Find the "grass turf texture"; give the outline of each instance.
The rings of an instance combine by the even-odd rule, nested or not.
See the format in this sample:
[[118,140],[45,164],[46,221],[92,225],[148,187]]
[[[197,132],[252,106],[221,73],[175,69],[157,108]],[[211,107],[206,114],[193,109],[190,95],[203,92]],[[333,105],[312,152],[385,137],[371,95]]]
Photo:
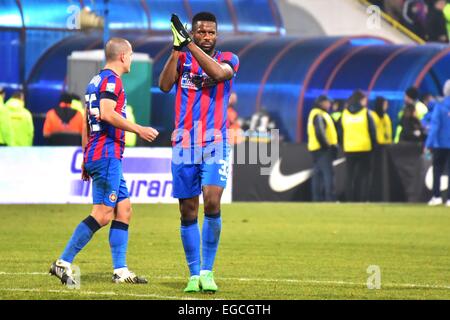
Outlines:
[[[237,203],[222,206],[223,227],[220,246],[215,265],[215,275],[219,290],[215,295],[198,294],[184,294],[183,289],[187,282],[188,272],[179,235],[179,219],[176,205],[134,205],[134,214],[130,230],[128,265],[135,273],[149,277],[149,285],[118,285],[111,283],[112,268],[108,239],[109,227],[101,229],[74,261],[81,269],[81,290],[70,290],[61,285],[57,279],[46,274],[52,261],[59,256],[76,225],[89,214],[91,206],[85,205],[0,205],[2,221],[0,225],[0,299],[287,299],[450,299],[450,209],[445,207],[431,208],[422,205],[310,204]],[[378,265],[381,270],[381,290],[368,290],[366,283],[369,275],[366,271],[369,265]]]

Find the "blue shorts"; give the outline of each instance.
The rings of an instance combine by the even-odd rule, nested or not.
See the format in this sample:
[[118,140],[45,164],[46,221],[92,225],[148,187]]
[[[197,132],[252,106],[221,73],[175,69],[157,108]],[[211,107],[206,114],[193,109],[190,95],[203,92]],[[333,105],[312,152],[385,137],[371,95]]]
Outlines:
[[213,146],[185,148],[178,147],[174,147],[172,151],[172,164],[171,164],[173,180],[173,197],[181,199],[191,198],[200,195],[202,191],[202,187],[206,185],[213,185],[225,188],[226,186],[229,169],[229,155],[230,149],[227,144],[221,145],[219,143],[217,149]]
[[129,196],[127,186],[122,173],[122,164],[121,160],[113,158],[107,158],[89,162],[84,165],[86,170],[92,179],[92,186],[93,204],[103,204],[112,207],[116,207],[116,204],[128,198]]

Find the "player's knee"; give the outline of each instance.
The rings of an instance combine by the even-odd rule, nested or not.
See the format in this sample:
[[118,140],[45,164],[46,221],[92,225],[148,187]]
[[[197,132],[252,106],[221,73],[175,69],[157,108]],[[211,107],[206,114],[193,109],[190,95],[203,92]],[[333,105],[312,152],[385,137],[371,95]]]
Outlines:
[[114,208],[106,206],[101,206],[93,209],[92,216],[94,217],[101,227],[108,225],[113,218],[114,214]]
[[196,210],[197,208],[197,204],[192,201],[186,201],[181,204],[180,209],[183,212],[191,212]]
[[188,204],[181,206],[180,211],[183,220],[194,220],[197,216],[197,209],[195,205],[189,204]]
[[220,211],[220,199],[217,197],[210,197],[207,199],[205,199],[204,207],[205,213],[216,213]]
[[183,220],[194,220],[197,216],[198,215],[197,210],[191,207],[192,208],[184,208],[180,211]]
[[116,218],[118,220],[127,224],[130,222],[133,211],[132,207],[131,206],[127,206],[127,207],[121,209]]

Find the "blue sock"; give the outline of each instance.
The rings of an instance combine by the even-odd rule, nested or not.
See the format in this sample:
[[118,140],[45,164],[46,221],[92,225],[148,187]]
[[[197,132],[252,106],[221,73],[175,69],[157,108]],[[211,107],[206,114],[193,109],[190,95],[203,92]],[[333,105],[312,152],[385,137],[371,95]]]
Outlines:
[[119,221],[113,220],[111,226],[109,236],[109,240],[111,251],[113,264],[113,268],[116,269],[127,267],[126,262],[126,257],[128,241],[128,224]]
[[70,263],[72,263],[75,257],[79,252],[90,240],[95,232],[100,229],[101,226],[98,223],[92,216],[89,216],[79,224],[75,230],[65,249],[60,258],[60,259]]
[[200,233],[198,223],[196,219],[192,221],[181,221],[181,228],[180,226],[181,237],[187,261],[191,276],[198,275],[200,274]]
[[209,214],[205,213],[205,216],[203,224],[202,235],[202,270],[208,270],[212,271],[213,266],[218,247],[221,230],[221,217],[220,212],[213,214]]

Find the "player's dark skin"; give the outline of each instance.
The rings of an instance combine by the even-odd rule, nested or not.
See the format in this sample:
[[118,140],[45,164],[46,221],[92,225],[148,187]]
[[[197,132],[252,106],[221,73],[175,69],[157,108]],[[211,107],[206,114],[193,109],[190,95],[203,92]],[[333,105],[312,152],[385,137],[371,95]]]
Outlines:
[[[207,21],[198,21],[193,27],[191,34],[193,41],[187,47],[207,75],[218,82],[221,82],[232,79],[234,72],[229,64],[217,62],[213,59],[217,37],[217,26],[215,22]],[[159,79],[159,86],[162,91],[169,92],[178,79],[179,75],[177,69],[177,64],[179,55],[179,51],[173,50],[171,55],[168,59],[162,72]],[[220,210],[220,204],[223,191],[222,187],[211,185],[206,185],[202,187],[204,206],[204,212],[209,213],[218,213]],[[181,216],[184,221],[192,221],[198,217],[199,203],[199,196],[185,199],[179,199],[179,205]]]

